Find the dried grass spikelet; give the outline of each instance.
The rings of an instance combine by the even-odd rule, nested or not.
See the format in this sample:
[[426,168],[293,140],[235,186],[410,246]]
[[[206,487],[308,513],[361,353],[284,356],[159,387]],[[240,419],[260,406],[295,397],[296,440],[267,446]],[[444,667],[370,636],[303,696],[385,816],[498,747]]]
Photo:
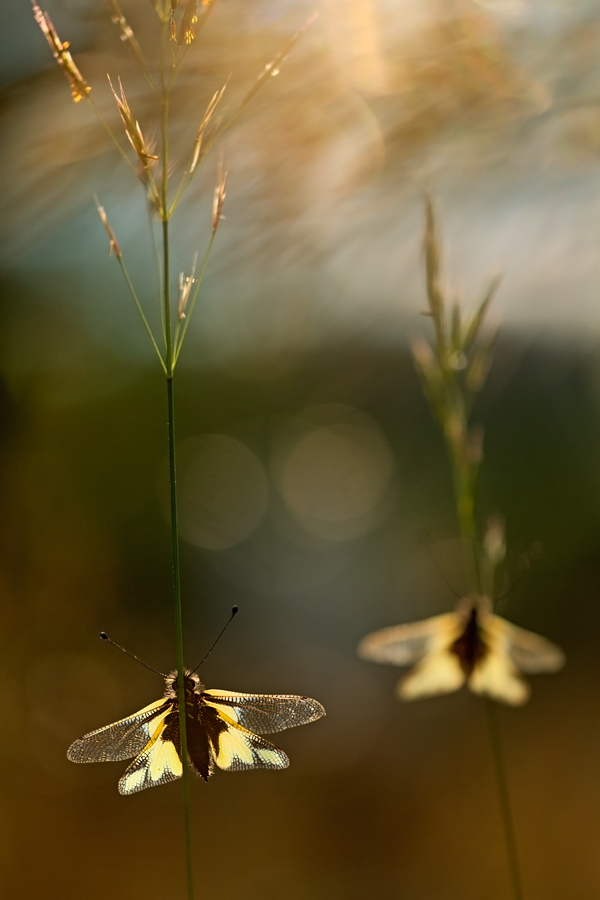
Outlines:
[[[172,20],[172,29],[173,39],[176,40],[180,47],[184,44],[190,45],[196,38],[199,31],[204,25],[210,13],[215,6],[216,0],[188,0],[180,23],[178,33],[173,17]],[[172,0],[172,12],[173,15],[178,4],[178,0]],[[198,9],[199,4],[203,9],[199,16]]]
[[128,23],[122,11],[118,0],[106,0],[111,13],[111,20],[119,29],[121,41],[129,45],[130,49],[150,84],[151,78],[143,52],[139,43],[132,29]]
[[98,213],[102,224],[109,238],[109,255],[114,254],[116,258],[120,260],[122,257],[122,253],[119,244],[112,228],[108,220],[104,207],[98,201],[97,197],[94,197]]
[[155,187],[151,171],[159,157],[153,153],[154,146],[145,139],[138,121],[133,116],[120,79],[119,80],[119,95],[114,88],[110,76],[107,76],[111,90],[115,99],[117,107],[122,119],[127,137],[139,161],[140,165],[138,176],[147,189],[151,200],[158,209],[159,205],[158,194]]
[[426,197],[426,224],[423,244],[426,264],[426,282],[429,310],[423,314],[436,319],[443,317],[445,300],[441,283],[441,254],[439,242],[437,238],[434,212],[432,203],[429,197]]
[[411,349],[415,367],[421,378],[423,389],[429,403],[438,421],[443,422],[445,406],[445,395],[446,387],[444,379],[444,374],[438,359],[427,341],[421,338],[414,338],[411,342]]
[[178,311],[178,321],[180,322],[186,318],[186,310],[192,287],[196,281],[195,276],[197,261],[197,252],[194,256],[191,273],[187,277],[182,271],[179,276],[179,288]]
[[107,0],[107,3],[111,12],[111,22],[119,27],[120,37],[123,42],[130,42],[135,41],[136,44],[134,34],[125,17],[117,0]]
[[49,44],[55,58],[63,70],[71,88],[73,100],[77,103],[91,92],[91,88],[85,80],[76,65],[68,49],[70,45],[69,42],[62,42],[48,14],[43,12],[36,2],[32,0],[34,16]]
[[240,103],[238,111],[241,111],[253,98],[258,92],[269,77],[273,77],[278,75],[282,64],[287,58],[295,46],[307,29],[311,26],[318,16],[318,12],[314,12],[299,30],[295,32],[282,48],[270,62],[266,64],[263,70],[257,78],[252,86],[247,92]]
[[226,196],[227,171],[224,165],[222,154],[219,159],[217,178],[217,183],[215,187],[213,199],[212,222],[212,228],[214,234],[217,230],[222,216],[222,211]]
[[[478,469],[483,457],[483,433],[476,429],[469,429],[468,424],[476,394],[483,388],[492,362],[498,327],[486,327],[486,318],[500,281],[497,276],[492,279],[482,299],[470,315],[464,315],[458,300],[449,304],[442,277],[441,245],[437,232],[435,214],[431,198],[425,195],[426,222],[423,241],[428,307],[424,314],[431,319],[434,330],[434,339],[431,344],[422,339],[413,340],[412,351],[415,367],[420,377],[424,393],[450,447],[455,469],[455,488],[461,491],[458,503],[470,508],[468,531],[472,530],[472,496],[465,495],[465,486],[470,482],[469,494],[473,495]],[[467,527],[464,517],[461,524]]]
[[436,616],[417,622],[383,629],[366,636],[358,645],[358,655],[365,660],[402,666],[413,665],[413,669],[398,683],[397,692],[400,699],[409,700],[453,692],[466,684],[471,691],[514,706],[522,705],[529,698],[530,688],[520,673],[556,672],[564,665],[565,657],[562,650],[544,637],[516,626],[492,612],[492,605],[486,596],[472,595],[461,600],[455,611]]
[[450,306],[443,283],[441,269],[441,246],[437,231],[435,214],[431,198],[426,195],[425,200],[426,223],[423,241],[428,309],[422,314],[432,319],[435,332],[435,347],[427,352],[420,341],[413,346],[413,354],[417,368],[428,390],[428,395],[437,395],[440,388],[447,388],[450,382],[458,383],[458,378],[463,379],[469,400],[483,387],[492,361],[497,332],[495,327],[484,329],[490,306],[500,283],[500,276],[493,277],[481,301],[469,316],[464,316],[458,299]]
[[205,141],[205,136],[206,130],[223,95],[227,86],[227,82],[222,88],[214,93],[208,104],[197,131],[189,171],[190,176],[197,167],[199,162],[203,159],[211,145],[211,138],[217,131],[223,119],[223,115],[218,117],[213,126]]
[[178,38],[178,42],[180,46],[184,43],[189,45],[195,40],[196,36],[193,26],[197,23],[198,19],[197,12],[198,0],[188,0],[181,23]]

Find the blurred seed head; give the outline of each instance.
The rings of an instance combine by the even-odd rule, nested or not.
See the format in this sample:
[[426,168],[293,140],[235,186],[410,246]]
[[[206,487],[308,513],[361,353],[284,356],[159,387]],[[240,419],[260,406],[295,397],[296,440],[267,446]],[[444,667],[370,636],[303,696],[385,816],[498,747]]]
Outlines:
[[505,532],[505,527],[503,518],[499,516],[492,516],[488,522],[483,544],[485,553],[491,565],[495,567],[503,561],[506,553]]
[[483,459],[483,449],[484,433],[483,428],[479,426],[475,426],[468,432],[465,449],[468,462],[474,467],[478,467],[481,463]]

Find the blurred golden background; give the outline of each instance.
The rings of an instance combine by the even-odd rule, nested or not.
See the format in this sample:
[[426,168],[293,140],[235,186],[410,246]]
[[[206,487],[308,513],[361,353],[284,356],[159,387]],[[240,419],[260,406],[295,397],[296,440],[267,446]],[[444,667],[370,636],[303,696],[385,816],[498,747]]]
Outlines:
[[[465,692],[403,706],[392,695],[399,671],[358,661],[354,647],[367,631],[449,610],[455,602],[424,545],[426,530],[451,587],[463,591],[448,463],[410,359],[408,338],[426,329],[421,246],[424,188],[436,198],[449,278],[469,304],[497,270],[504,275],[493,313],[503,326],[494,365],[475,412],[486,431],[480,509],[507,518],[509,569],[538,540],[544,552],[503,602],[502,614],[564,646],[568,666],[557,676],[533,678],[533,699],[521,710],[500,710],[526,900],[590,900],[600,889],[600,661],[600,348],[600,15],[594,3],[558,1],[321,0],[319,17],[223,143],[230,173],[225,213],[177,378],[185,638],[189,665],[201,659],[235,602],[241,612],[200,673],[209,688],[313,695],[327,707],[326,719],[276,740],[292,757],[289,771],[215,775],[192,790],[198,897],[226,900],[242,893],[250,900],[349,900],[386,894],[413,900],[502,900],[510,895],[499,809],[482,701]],[[165,510],[166,440],[164,384],[93,207],[94,192],[106,208],[141,294],[152,304],[154,275],[144,197],[85,103],[75,105],[24,0],[4,0],[0,13],[2,44],[0,431],[0,593],[3,600],[0,879],[10,900],[184,895],[180,786],[175,784],[123,798],[116,788],[124,763],[74,767],[65,757],[72,739],[141,708],[162,694],[162,681],[97,639],[101,630],[163,672],[174,667],[169,534]],[[232,106],[316,5],[304,0],[221,0],[185,65],[175,98],[173,157],[184,154],[211,94],[229,77]],[[48,11],[114,126],[119,125],[104,75],[119,76],[146,131],[155,128],[151,98],[99,0],[47,0]],[[188,271],[195,248],[208,238],[217,159],[213,153],[174,222],[177,267]],[[122,4],[143,47],[155,40],[151,4]]]

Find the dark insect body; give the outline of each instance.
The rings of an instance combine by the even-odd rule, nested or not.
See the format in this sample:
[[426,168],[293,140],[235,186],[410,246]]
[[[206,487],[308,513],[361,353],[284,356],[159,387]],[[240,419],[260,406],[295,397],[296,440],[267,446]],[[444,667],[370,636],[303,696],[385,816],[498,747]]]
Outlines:
[[477,608],[473,607],[470,612],[463,631],[459,638],[452,643],[450,649],[458,658],[462,669],[466,676],[471,675],[477,665],[484,657],[488,649],[482,637],[482,631],[478,623]]

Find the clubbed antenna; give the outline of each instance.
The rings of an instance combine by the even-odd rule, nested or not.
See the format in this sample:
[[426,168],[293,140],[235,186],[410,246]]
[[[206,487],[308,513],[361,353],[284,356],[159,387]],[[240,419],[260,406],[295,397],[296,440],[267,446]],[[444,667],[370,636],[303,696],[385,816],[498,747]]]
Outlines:
[[155,669],[121,646],[108,637],[108,636],[105,632],[101,632],[99,637],[103,640],[111,644],[151,671],[165,678],[167,677],[165,674]]
[[239,606],[233,606],[230,617],[225,625],[201,661],[192,671],[192,673],[197,671],[206,660],[228,627],[239,610]]

